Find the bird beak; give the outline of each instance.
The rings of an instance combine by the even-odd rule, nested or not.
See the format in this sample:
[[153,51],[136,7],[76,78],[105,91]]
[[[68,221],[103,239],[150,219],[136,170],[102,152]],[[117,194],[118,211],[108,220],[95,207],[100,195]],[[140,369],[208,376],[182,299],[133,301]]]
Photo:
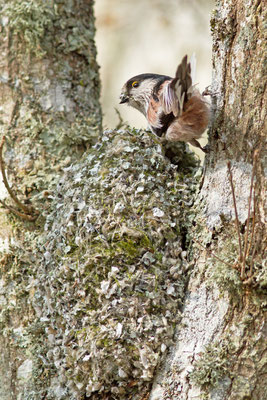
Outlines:
[[122,93],[120,96],[120,104],[127,103],[129,100],[129,96],[125,94]]

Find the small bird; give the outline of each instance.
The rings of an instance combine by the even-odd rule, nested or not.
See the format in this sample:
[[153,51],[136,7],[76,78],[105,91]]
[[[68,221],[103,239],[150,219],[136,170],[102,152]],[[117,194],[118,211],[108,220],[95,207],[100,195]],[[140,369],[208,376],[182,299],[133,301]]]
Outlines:
[[194,61],[188,62],[186,54],[178,66],[174,79],[168,76],[150,73],[146,73],[135,76],[130,79],[124,84],[120,98],[120,104],[125,103],[135,108],[145,116],[153,133],[160,137],[165,134],[165,140],[172,142],[182,141],[188,142],[192,145],[206,151],[200,144],[198,140],[206,129],[208,125],[210,114],[209,105],[192,82],[192,75],[191,70],[195,63]]

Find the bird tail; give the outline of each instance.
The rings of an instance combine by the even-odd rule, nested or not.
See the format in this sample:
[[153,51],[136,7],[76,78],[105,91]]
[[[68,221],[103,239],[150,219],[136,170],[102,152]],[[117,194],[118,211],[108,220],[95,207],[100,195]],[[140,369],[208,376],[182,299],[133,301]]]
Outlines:
[[195,64],[193,59],[189,62],[186,54],[178,66],[176,71],[175,78],[172,79],[168,85],[166,85],[162,94],[162,101],[163,111],[167,114],[172,112],[176,118],[178,116],[184,111],[184,105],[190,98],[192,96],[193,90],[191,71],[191,61],[195,72]]

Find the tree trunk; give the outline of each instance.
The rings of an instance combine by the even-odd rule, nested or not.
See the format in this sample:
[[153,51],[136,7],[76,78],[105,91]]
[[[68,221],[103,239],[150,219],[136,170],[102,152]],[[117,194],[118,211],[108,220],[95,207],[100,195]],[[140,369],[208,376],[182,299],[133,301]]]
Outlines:
[[[266,398],[266,314],[264,310],[266,299],[266,268],[263,257],[266,246],[266,236],[264,224],[265,189],[264,160],[266,97],[264,38],[264,22],[267,15],[261,0],[245,2],[228,0],[222,0],[217,2],[211,21],[213,36],[213,118],[210,130],[210,154],[206,157],[202,187],[196,199],[196,225],[188,232],[193,244],[192,256],[195,267],[189,282],[181,323],[177,328],[175,344],[157,377],[149,400],[187,400],[196,399],[237,400],[246,399],[257,400]],[[235,197],[238,219],[234,210],[233,193]]]
[[[34,294],[31,284],[38,276],[40,261],[36,255],[34,243],[42,233],[46,214],[50,207],[51,200],[49,196],[64,168],[81,157],[82,153],[95,142],[101,127],[101,114],[99,102],[99,80],[94,41],[94,30],[93,1],[81,0],[70,2],[52,1],[0,0],[0,73],[1,135],[6,137],[3,152],[3,157],[9,184],[15,195],[26,207],[22,208],[11,200],[1,179],[1,199],[5,201],[6,206],[13,207],[12,213],[8,208],[0,208],[1,290],[0,347],[2,356],[0,362],[0,400],[31,398],[42,399],[40,395],[27,388],[28,381],[39,380],[38,386],[45,389],[48,376],[40,366],[40,362],[34,354],[42,342],[42,329],[37,326],[36,312],[31,305]],[[17,217],[14,212],[20,213],[23,217]],[[33,378],[33,370],[37,371]]]

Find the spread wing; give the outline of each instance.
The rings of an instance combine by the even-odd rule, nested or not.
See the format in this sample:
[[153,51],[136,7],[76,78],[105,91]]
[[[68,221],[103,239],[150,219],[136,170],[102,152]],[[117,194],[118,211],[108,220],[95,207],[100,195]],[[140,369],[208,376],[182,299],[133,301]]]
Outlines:
[[178,116],[182,113],[184,107],[184,103],[189,100],[191,96],[193,91],[191,71],[191,63],[187,61],[187,54],[182,60],[181,64],[179,64],[176,73],[175,77],[165,86],[160,96],[160,100],[163,112],[167,114],[172,112],[176,118]]

